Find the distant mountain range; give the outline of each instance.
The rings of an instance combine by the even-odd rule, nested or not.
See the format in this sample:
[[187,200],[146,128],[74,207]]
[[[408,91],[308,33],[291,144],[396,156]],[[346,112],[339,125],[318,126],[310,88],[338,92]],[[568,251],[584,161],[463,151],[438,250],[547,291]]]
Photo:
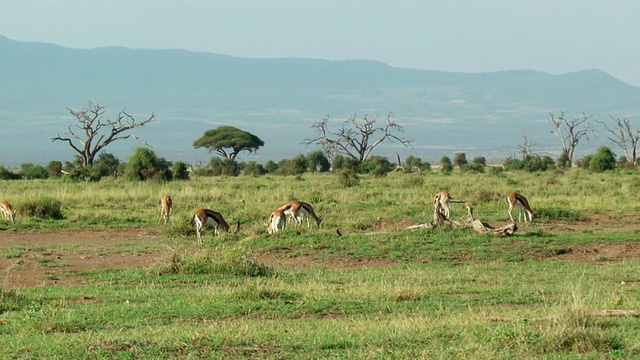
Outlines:
[[[51,160],[70,160],[74,155],[64,143],[51,143],[50,138],[74,123],[67,109],[80,109],[95,101],[106,107],[112,117],[123,108],[141,118],[156,114],[156,120],[135,133],[152,145],[159,156],[189,162],[208,161],[211,155],[202,150],[194,150],[191,144],[207,130],[222,125],[232,125],[251,132],[266,142],[256,155],[241,155],[241,161],[281,160],[314,150],[301,145],[302,140],[313,135],[311,124],[328,116],[337,123],[352,115],[384,118],[389,112],[405,130],[404,137],[413,140],[413,149],[390,143],[376,153],[394,158],[397,151],[403,157],[414,155],[433,162],[462,150],[469,158],[482,155],[490,159],[502,159],[513,154],[526,136],[537,145],[534,150],[556,157],[561,143],[550,132],[549,113],[568,112],[576,118],[584,112],[606,121],[610,116],[627,117],[640,124],[640,89],[627,84],[602,71],[593,69],[558,75],[526,70],[485,73],[461,73],[395,68],[379,62],[362,60],[336,61],[291,58],[275,59],[255,59],[181,50],[145,50],[122,48],[71,49],[50,44],[17,42],[0,35],[0,164],[13,165],[27,162],[46,163]],[[113,144],[108,150],[125,161],[134,148],[141,145],[133,139]],[[584,143],[583,152],[606,143],[605,135]]]

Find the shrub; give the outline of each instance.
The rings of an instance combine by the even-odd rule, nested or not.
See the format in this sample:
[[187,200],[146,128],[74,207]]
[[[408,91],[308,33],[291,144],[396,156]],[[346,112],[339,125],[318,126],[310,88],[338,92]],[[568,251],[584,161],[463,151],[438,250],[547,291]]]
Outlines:
[[64,219],[62,212],[62,203],[58,200],[44,196],[40,196],[40,197],[28,199],[17,207],[18,211],[23,215],[43,220],[59,220]]
[[325,172],[329,171],[330,165],[329,161],[321,150],[316,150],[308,153],[306,157],[307,161],[307,167],[313,172]]
[[339,179],[339,183],[343,188],[347,188],[352,187],[359,185],[360,179],[355,171],[350,169],[344,169],[340,174]]
[[597,151],[595,155],[590,159],[589,164],[589,170],[596,172],[603,172],[608,170],[612,170],[616,168],[616,158],[614,153],[606,146],[601,146]]
[[187,166],[184,162],[180,161],[177,161],[173,163],[172,168],[172,176],[174,180],[188,180],[189,178],[189,174],[187,170]]
[[40,165],[35,165],[30,163],[28,164],[23,164],[22,163],[20,173],[24,179],[48,179],[48,173],[47,169]]
[[181,254],[171,254],[170,258],[152,268],[156,275],[173,274],[213,274],[213,273],[255,277],[258,276],[268,276],[272,274],[272,270],[268,267],[260,263],[251,257],[247,248],[240,246],[215,250],[204,248],[198,251]]
[[167,181],[172,179],[172,175],[169,169],[169,163],[164,158],[160,158],[150,149],[141,147],[136,149],[134,153],[130,158],[125,167],[125,172],[124,176],[126,180],[135,181],[153,180],[160,181]]
[[282,160],[279,166],[277,173],[281,175],[299,175],[305,173],[307,170],[307,162],[303,154],[299,154],[294,158],[290,160]]
[[472,161],[473,164],[479,165],[486,166],[486,158],[483,156],[477,156],[479,157],[475,157]]
[[104,177],[108,176],[117,177],[118,172],[118,168],[121,162],[117,157],[112,154],[108,153],[101,153],[96,161],[93,166],[95,172],[94,176]]
[[461,167],[461,171],[463,172],[480,173],[484,173],[485,169],[485,166],[481,164],[471,163],[473,164],[466,164]]
[[49,178],[54,179],[58,179],[61,177],[62,173],[62,163],[59,161],[50,161],[47,168],[48,176]]
[[271,160],[270,160],[265,164],[265,168],[266,172],[271,174],[276,173],[279,167],[278,164]]
[[0,166],[0,180],[9,180],[20,179],[20,175],[12,172],[8,170],[3,166]]
[[451,173],[453,170],[453,166],[450,158],[446,156],[443,156],[440,161],[441,169],[441,171],[447,174]]
[[259,176],[265,174],[266,172],[265,168],[260,164],[255,161],[251,161],[244,166],[243,171],[242,170],[243,175],[252,176]]
[[453,160],[453,163],[457,168],[461,168],[465,165],[469,163],[468,162],[466,158],[466,154],[462,152],[457,152],[459,153],[456,153]]

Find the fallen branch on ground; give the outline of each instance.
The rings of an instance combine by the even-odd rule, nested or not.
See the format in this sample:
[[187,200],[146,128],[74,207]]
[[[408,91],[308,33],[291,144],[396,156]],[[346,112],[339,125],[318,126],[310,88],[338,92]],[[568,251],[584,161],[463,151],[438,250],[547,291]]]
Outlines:
[[473,209],[469,204],[464,204],[468,211],[468,218],[464,221],[455,221],[448,218],[441,212],[441,206],[439,202],[436,202],[434,210],[434,219],[433,223],[420,224],[407,227],[408,230],[417,230],[419,229],[436,227],[446,223],[455,228],[470,228],[477,232],[500,236],[509,236],[514,234],[517,230],[517,225],[515,222],[496,229],[487,223],[474,219],[473,213]]

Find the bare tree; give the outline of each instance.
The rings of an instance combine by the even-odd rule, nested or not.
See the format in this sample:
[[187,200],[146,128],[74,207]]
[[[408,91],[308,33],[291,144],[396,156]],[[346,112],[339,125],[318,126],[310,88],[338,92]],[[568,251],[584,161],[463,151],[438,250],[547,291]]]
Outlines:
[[[59,134],[52,138],[52,142],[59,140],[66,142],[73,150],[77,152],[82,160],[83,167],[92,165],[97,154],[105,147],[115,141],[126,139],[132,137],[147,146],[150,146],[133,134],[123,134],[126,132],[135,128],[142,127],[150,122],[155,118],[153,112],[149,118],[141,122],[137,122],[134,117],[123,110],[119,111],[115,120],[104,119],[105,108],[97,103],[89,102],[88,108],[76,111],[77,110],[68,109],[72,116],[75,117],[78,124],[68,127],[67,137],[64,137]],[[79,129],[78,134],[73,128]]]
[[303,144],[307,145],[314,144],[319,144],[323,147],[323,151],[327,154],[341,153],[360,162],[364,162],[370,155],[373,149],[385,141],[397,141],[406,146],[411,146],[411,141],[401,138],[394,134],[394,131],[400,132],[404,129],[393,120],[392,114],[388,114],[385,119],[386,123],[382,126],[376,126],[378,118],[371,119],[365,114],[360,120],[354,115],[343,122],[341,127],[335,131],[329,130],[329,116],[315,123],[312,127],[316,133],[316,137],[304,139]]
[[631,127],[629,119],[625,118],[624,119],[614,118],[613,116],[609,115],[615,126],[611,129],[605,122],[597,121],[597,122],[602,124],[611,135],[608,139],[619,146],[624,150],[625,156],[628,162],[635,166],[637,159],[636,152],[638,144],[640,140],[640,128],[638,128],[634,131]]
[[588,140],[588,133],[596,133],[590,122],[592,115],[583,114],[582,118],[574,118],[568,119],[567,115],[562,111],[560,115],[556,118],[554,114],[550,113],[550,121],[556,130],[550,131],[562,141],[563,151],[567,157],[565,167],[571,167],[575,150],[581,139],[585,136]]
[[522,157],[522,160],[526,160],[527,156],[529,156],[533,154],[533,148],[535,145],[535,143],[531,141],[530,140],[527,136],[523,136],[524,140],[522,145],[518,145],[518,150]]

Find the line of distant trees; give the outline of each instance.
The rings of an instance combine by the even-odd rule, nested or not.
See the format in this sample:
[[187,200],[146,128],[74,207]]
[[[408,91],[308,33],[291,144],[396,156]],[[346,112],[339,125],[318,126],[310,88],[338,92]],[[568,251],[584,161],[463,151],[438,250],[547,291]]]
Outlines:
[[[101,153],[92,166],[82,166],[82,159],[78,158],[73,162],[52,161],[46,166],[34,164],[22,164],[18,170],[10,170],[0,165],[0,180],[19,179],[61,179],[65,181],[99,181],[103,178],[119,178],[128,181],[160,181],[187,180],[193,176],[226,176],[301,175],[305,173],[332,173],[370,174],[381,176],[393,171],[399,171],[407,173],[437,171],[448,174],[458,171],[462,173],[484,173],[488,170],[491,174],[498,174],[504,171],[524,171],[531,172],[548,171],[564,168],[565,160],[562,156],[555,160],[548,156],[529,154],[522,158],[509,157],[502,162],[501,166],[488,166],[485,158],[480,156],[468,161],[464,152],[458,152],[453,157],[443,156],[437,167],[411,154],[401,163],[390,161],[387,157],[374,155],[362,162],[336,154],[331,165],[321,150],[312,151],[306,154],[300,154],[291,159],[283,159],[277,162],[270,160],[263,164],[253,161],[245,162],[215,157],[206,165],[193,166],[181,161],[171,162],[157,156],[153,150],[143,147],[138,147],[126,163],[109,153]],[[617,159],[611,149],[603,145],[594,153],[575,162],[577,167],[595,172],[635,168],[623,156]]]
[[[123,109],[118,112],[115,119],[107,118],[104,106],[90,101],[88,107],[80,110],[67,109],[75,120],[75,126],[69,125],[64,135],[57,134],[52,140],[66,143],[77,154],[74,162],[51,161],[47,167],[24,163],[18,171],[10,171],[0,165],[0,179],[33,179],[60,178],[71,181],[98,181],[105,177],[121,178],[131,181],[160,181],[185,180],[193,176],[258,176],[267,174],[282,175],[298,175],[308,172],[346,172],[352,179],[357,174],[372,174],[382,176],[391,171],[418,172],[431,170],[431,164],[414,156],[407,157],[403,164],[398,154],[395,163],[385,157],[373,155],[374,149],[384,142],[397,142],[405,146],[412,146],[412,141],[399,136],[403,129],[394,119],[391,113],[384,118],[353,115],[334,128],[327,117],[313,124],[314,136],[301,141],[307,145],[320,145],[321,149],[277,162],[271,160],[264,164],[254,162],[237,162],[238,155],[243,152],[253,153],[265,144],[255,135],[232,126],[222,126],[207,131],[193,143],[194,148],[202,148],[218,155],[211,158],[209,165],[193,167],[181,161],[170,162],[156,155],[149,145],[130,131],[146,126],[154,120],[154,114],[140,122]],[[595,134],[590,115],[583,113],[582,117],[574,118],[563,112],[556,116],[550,112],[551,133],[558,137],[562,145],[562,153],[557,160],[534,154],[534,144],[526,137],[518,148],[521,158],[512,157],[505,159],[501,167],[490,167],[493,172],[518,170],[534,172],[573,167],[575,150],[581,140]],[[621,168],[633,168],[636,164],[636,150],[640,137],[640,129],[633,130],[629,120],[611,117],[611,125],[600,121],[609,135],[609,140],[623,149],[625,155],[618,160],[611,149],[602,146],[595,153],[576,162],[576,166],[598,172]],[[452,160],[446,155],[441,158],[439,170],[448,174],[457,169],[463,172],[484,172],[487,166],[485,157],[476,157],[469,163],[464,152],[458,152]],[[134,138],[147,147],[138,147],[126,163],[103,149],[114,142]]]

